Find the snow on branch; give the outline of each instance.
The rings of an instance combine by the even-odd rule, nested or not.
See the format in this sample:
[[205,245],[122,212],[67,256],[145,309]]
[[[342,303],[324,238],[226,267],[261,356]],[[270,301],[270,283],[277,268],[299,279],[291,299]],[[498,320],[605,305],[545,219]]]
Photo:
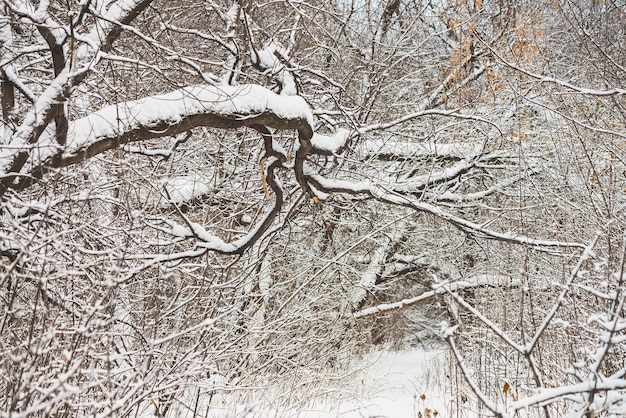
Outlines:
[[560,79],[541,75],[522,68],[508,61],[492,49],[491,52],[501,61],[507,66],[514,70],[537,80],[543,83],[548,83],[557,85],[565,88],[569,90],[583,95],[596,96],[605,96],[626,95],[626,89],[622,88],[600,89],[596,89],[581,87]]
[[[37,143],[52,119],[57,99],[76,74],[81,74],[64,70],[58,75],[39,97],[33,107],[26,115],[21,125],[11,137],[9,146],[0,148],[0,197],[12,186],[14,178],[22,169],[34,149],[40,147]],[[55,142],[51,136],[46,141],[51,144]]]
[[545,405],[566,399],[570,400],[575,399],[572,395],[587,393],[595,390],[596,391],[608,392],[626,389],[626,379],[616,378],[602,381],[602,380],[595,382],[590,380],[579,383],[553,388],[542,388],[538,389],[538,393],[532,396],[518,400],[512,403],[509,408],[512,415],[519,411],[524,410],[532,406],[539,405]]
[[283,63],[289,60],[287,51],[275,42],[272,42],[261,50],[253,50],[251,54],[251,59],[254,65],[258,66],[262,70],[276,76],[281,88],[280,94],[287,96],[297,95],[297,86],[295,78],[288,70]]
[[308,181],[312,183],[316,190],[326,193],[332,193],[363,194],[368,195],[380,201],[395,205],[411,208],[418,211],[429,213],[458,227],[476,236],[480,236],[490,239],[518,244],[528,245],[539,248],[551,247],[574,248],[587,248],[583,243],[535,239],[521,235],[514,232],[499,232],[491,230],[480,224],[461,218],[443,210],[439,207],[389,190],[382,186],[370,181],[355,182],[344,180],[329,179],[316,173],[308,172],[306,176]]
[[[106,11],[104,8],[105,3],[97,2],[92,10],[98,17],[95,24],[90,32],[84,37],[88,45],[94,49],[99,48],[106,52],[110,50],[112,45],[119,36],[121,32],[121,25],[127,25],[133,21],[139,14],[151,4],[155,0],[122,0],[108,3]],[[85,48],[83,46],[77,53],[78,57],[86,55]]]
[[418,118],[426,116],[441,116],[452,117],[460,119],[471,120],[488,124],[492,126],[501,134],[502,133],[498,125],[491,121],[482,117],[474,115],[462,113],[459,113],[460,108],[456,109],[447,110],[437,109],[427,109],[408,114],[394,120],[387,122],[365,126],[358,129],[359,133],[363,134],[372,131],[387,129]]
[[398,243],[402,238],[406,229],[403,221],[396,227],[389,234],[382,238],[379,244],[373,252],[372,257],[365,271],[360,273],[361,280],[358,284],[352,291],[349,297],[351,304],[358,309],[363,303],[369,293],[373,290],[376,285],[377,278],[383,273],[385,261]]
[[278,129],[295,129],[305,131],[308,137],[312,137],[313,125],[312,115],[307,105],[301,97],[282,97],[259,85],[225,86],[201,85],[188,87],[164,94],[108,106],[86,117],[73,122],[68,137],[68,148],[64,153],[64,157],[74,155],[108,138],[119,138],[121,143],[144,139],[143,136],[156,137],[172,135],[171,131],[185,131],[196,126],[211,126],[221,128],[232,128],[255,125],[265,125]]
[[365,156],[370,157],[375,157],[380,159],[403,158],[401,159],[433,158],[433,156],[440,158],[459,159],[472,159],[480,155],[483,149],[482,144],[468,145],[456,143],[443,143],[400,141],[393,141],[378,139],[369,139],[363,142],[363,151]]
[[161,254],[148,257],[148,261],[137,270],[140,271],[152,265],[167,262],[176,262],[181,260],[194,258],[202,256],[208,252],[213,252],[226,255],[241,255],[258,241],[270,227],[281,211],[284,203],[284,193],[282,184],[275,176],[274,170],[283,167],[281,160],[271,155],[267,161],[266,182],[274,194],[274,198],[262,217],[249,232],[229,242],[228,242],[210,232],[198,222],[192,220],[183,214],[179,213],[187,225],[180,224],[166,219],[161,221],[165,226],[158,229],[176,238],[177,241],[192,239],[196,240],[195,249],[169,254]]
[[479,286],[478,282],[462,281],[451,283],[445,285],[441,284],[435,284],[433,290],[425,292],[415,297],[403,299],[397,302],[381,304],[372,307],[366,308],[354,313],[354,317],[358,319],[380,314],[389,311],[402,309],[420,303],[432,300],[434,298],[439,295],[445,294],[467,288],[470,288]]
[[520,280],[515,280],[511,281],[509,277],[485,275],[480,275],[466,280],[444,283],[437,283],[433,284],[432,289],[417,296],[390,303],[386,303],[363,309],[353,315],[357,319],[376,315],[390,311],[403,309],[410,306],[429,301],[439,295],[453,293],[465,289],[473,288],[496,287],[508,286],[517,287],[521,285]]
[[484,190],[478,192],[466,194],[461,194],[448,191],[434,195],[427,195],[431,198],[439,202],[452,203],[471,202],[481,200],[488,196],[501,191],[506,187],[510,186],[520,181],[527,176],[536,174],[540,172],[539,169],[531,167],[528,173],[517,175],[504,180]]
[[7,65],[4,69],[4,74],[7,80],[12,83],[12,85],[20,91],[30,103],[34,103],[36,101],[36,97],[34,93],[30,89],[18,76],[14,69],[13,65]]
[[[97,21],[91,33],[99,42],[89,36],[82,36],[73,31],[72,35],[90,47],[82,46],[76,52],[75,59],[84,58],[85,65],[70,69],[73,60],[67,60],[61,46],[65,38],[56,39],[56,35],[62,36],[63,32],[54,24],[54,39],[50,38],[47,42],[50,48],[58,48],[57,52],[53,53],[55,77],[36,100],[20,126],[9,140],[10,146],[0,150],[0,197],[10,188],[16,188],[15,177],[22,176],[20,183],[27,186],[31,181],[30,177],[36,177],[46,171],[40,167],[22,172],[27,161],[35,154],[43,153],[40,161],[53,154],[50,150],[53,146],[50,142],[50,137],[43,134],[53,118],[63,126],[58,126],[56,136],[61,141],[57,145],[64,145],[67,128],[66,120],[59,103],[63,101],[65,93],[69,87],[77,87],[100,59],[98,52],[108,52],[121,33],[121,25],[128,25],[154,0],[121,0],[116,2],[109,2],[107,12],[103,10],[103,2],[98,2],[91,11],[105,20],[113,19],[115,24],[102,26]],[[37,24],[40,17],[44,17],[50,2],[41,2],[34,15],[26,8],[29,13],[25,16]],[[16,14],[21,15],[16,7],[5,2]],[[51,32],[45,27],[42,36],[46,38],[46,31]],[[87,52],[91,47],[93,53],[91,58]],[[83,13],[89,7],[87,2],[83,8]],[[24,91],[29,100],[34,98]],[[31,167],[38,163],[31,161]]]
[[398,180],[394,190],[395,190],[401,193],[419,193],[424,191],[427,187],[448,182],[466,173],[475,166],[475,161],[462,160],[454,165],[453,166],[422,175],[413,177],[405,178]]
[[108,106],[85,117],[69,123],[66,147],[60,148],[48,138],[42,138],[37,145],[36,160],[31,162],[34,167],[29,174],[40,177],[51,167],[61,167],[73,164],[126,143],[179,134],[197,127],[233,128],[263,125],[279,130],[292,129],[300,131],[300,141],[309,141],[313,134],[313,116],[306,102],[300,96],[280,96],[261,86],[255,85],[227,86],[198,85],[183,88],[172,92]]
[[320,154],[326,154],[330,155],[338,153],[346,144],[350,136],[350,131],[343,129],[338,129],[334,134],[329,136],[321,134],[315,133],[311,139],[311,143],[314,149]]

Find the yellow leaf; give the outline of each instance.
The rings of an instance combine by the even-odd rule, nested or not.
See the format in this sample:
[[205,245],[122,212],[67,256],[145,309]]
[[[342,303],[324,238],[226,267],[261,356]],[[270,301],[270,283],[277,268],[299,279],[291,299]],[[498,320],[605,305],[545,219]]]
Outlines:
[[510,391],[510,384],[507,382],[505,382],[503,389],[503,393],[506,394]]

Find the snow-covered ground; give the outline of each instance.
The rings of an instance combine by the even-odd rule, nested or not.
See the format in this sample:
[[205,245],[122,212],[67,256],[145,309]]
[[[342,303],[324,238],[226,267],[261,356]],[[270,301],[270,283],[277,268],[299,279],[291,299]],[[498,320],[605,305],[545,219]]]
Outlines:
[[343,418],[384,417],[397,418],[447,416],[446,410],[449,403],[444,390],[445,385],[445,353],[438,351],[413,350],[404,352],[384,352],[376,354],[372,359],[373,364],[365,370],[360,383],[362,387],[358,389],[358,393],[362,393],[362,398],[354,401],[345,402],[325,408],[321,405],[302,412],[297,416],[303,418],[324,418],[339,417]]
[[283,406],[278,410],[272,408],[267,401],[272,397],[269,393],[265,398],[265,402],[240,404],[234,403],[232,399],[222,399],[208,408],[203,407],[201,416],[216,418],[357,418],[371,417],[382,418],[449,417],[450,394],[444,390],[449,385],[446,370],[445,352],[438,350],[426,350],[416,349],[411,351],[397,352],[384,351],[372,354],[361,361],[356,367],[361,370],[352,378],[354,385],[349,392],[350,398],[341,400],[314,400],[306,406],[296,405],[292,408]]

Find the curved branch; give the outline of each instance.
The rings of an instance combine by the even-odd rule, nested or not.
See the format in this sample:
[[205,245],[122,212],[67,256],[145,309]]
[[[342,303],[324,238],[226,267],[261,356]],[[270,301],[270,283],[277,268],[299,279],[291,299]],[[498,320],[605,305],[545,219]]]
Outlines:
[[268,165],[266,179],[267,183],[274,193],[275,197],[272,205],[266,212],[262,220],[247,234],[231,242],[227,242],[209,232],[201,225],[185,217],[186,226],[166,221],[171,228],[168,232],[173,235],[182,238],[194,238],[198,241],[195,249],[172,254],[164,254],[153,257],[137,270],[142,270],[154,264],[166,262],[173,262],[202,256],[210,251],[225,255],[240,255],[255,244],[267,231],[281,211],[284,203],[284,192],[281,184],[275,177],[274,171],[278,168],[283,166],[279,158],[271,157]]
[[[278,130],[298,130],[300,140],[300,158],[306,158],[305,150],[310,150],[310,141],[313,135],[313,119],[309,108],[301,97],[295,96],[287,97],[278,95],[259,85],[225,86],[201,85],[188,87],[165,94],[108,106],[90,115],[69,123],[66,147],[61,148],[50,145],[43,147],[38,145],[33,153],[33,168],[22,174],[27,177],[12,188],[17,189],[28,187],[34,178],[39,178],[52,169],[72,165],[127,143],[174,135],[199,127],[232,128],[266,126]],[[51,144],[42,137],[40,143]]]

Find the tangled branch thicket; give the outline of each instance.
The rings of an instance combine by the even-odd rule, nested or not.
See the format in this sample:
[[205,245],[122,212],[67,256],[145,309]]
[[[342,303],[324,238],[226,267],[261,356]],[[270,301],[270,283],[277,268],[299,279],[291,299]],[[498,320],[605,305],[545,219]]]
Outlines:
[[4,417],[67,416],[204,416],[217,408],[262,406],[282,414],[296,413],[312,401],[350,396],[356,358],[373,349],[396,349],[447,342],[457,379],[451,413],[461,416],[621,416],[626,410],[624,348],[624,256],[626,252],[626,73],[626,6],[621,2],[394,1],[378,3],[118,0],[114,1],[4,1],[0,6],[0,49],[2,124],[0,143],[0,414]]

